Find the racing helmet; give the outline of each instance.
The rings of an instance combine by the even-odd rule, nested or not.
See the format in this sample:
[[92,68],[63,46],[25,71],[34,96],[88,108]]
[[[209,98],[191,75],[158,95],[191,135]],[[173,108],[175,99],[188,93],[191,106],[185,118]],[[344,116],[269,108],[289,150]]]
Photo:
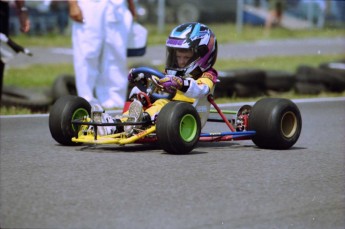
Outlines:
[[[217,41],[215,36],[213,32],[205,25],[197,22],[189,23],[182,24],[173,29],[168,38],[166,42],[167,55],[166,58],[166,72],[169,74],[176,75],[184,77],[197,77],[210,68],[214,65],[217,57]],[[176,51],[182,49],[186,50],[190,50],[193,52],[193,56],[189,60],[187,64],[183,67],[178,67],[177,62]]]

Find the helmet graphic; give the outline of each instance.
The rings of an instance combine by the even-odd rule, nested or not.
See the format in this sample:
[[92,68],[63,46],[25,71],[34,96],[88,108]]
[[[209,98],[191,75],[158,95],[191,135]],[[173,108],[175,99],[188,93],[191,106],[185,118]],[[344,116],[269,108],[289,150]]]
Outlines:
[[[217,56],[217,43],[216,38],[214,34],[206,25],[199,23],[185,23],[174,28],[170,34],[166,42],[167,53],[166,64],[166,70],[168,74],[177,75],[187,77],[196,77],[213,66],[216,60]],[[179,66],[176,54],[180,51],[181,52],[188,52],[188,49],[191,57],[187,63],[183,66]]]

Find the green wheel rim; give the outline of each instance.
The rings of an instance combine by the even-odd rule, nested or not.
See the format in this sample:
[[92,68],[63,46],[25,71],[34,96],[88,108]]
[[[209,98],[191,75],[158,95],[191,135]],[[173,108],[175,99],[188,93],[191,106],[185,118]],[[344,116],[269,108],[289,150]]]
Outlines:
[[181,119],[180,126],[180,135],[182,139],[186,142],[190,142],[194,139],[197,132],[197,122],[195,118],[192,115],[188,114]]
[[[80,119],[84,117],[89,115],[87,110],[83,108],[80,108],[78,109],[73,113],[72,118],[71,120]],[[77,125],[72,125],[73,132],[74,131],[77,129]]]

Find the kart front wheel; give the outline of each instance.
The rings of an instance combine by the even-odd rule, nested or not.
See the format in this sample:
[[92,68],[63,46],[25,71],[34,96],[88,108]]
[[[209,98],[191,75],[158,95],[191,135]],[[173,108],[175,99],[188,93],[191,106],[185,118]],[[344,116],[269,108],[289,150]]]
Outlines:
[[49,119],[49,127],[52,137],[59,143],[63,145],[78,145],[79,143],[72,142],[72,137],[74,137],[77,130],[78,126],[72,124],[71,121],[73,120],[82,118],[91,114],[91,107],[89,103],[84,99],[77,96],[68,95],[59,98],[54,104],[50,112]]
[[156,124],[156,132],[158,141],[162,148],[167,152],[173,154],[186,154],[192,151],[198,142],[201,130],[200,118],[195,108],[191,104],[183,102],[170,102],[163,107],[158,116]]
[[300,135],[302,127],[302,121],[300,112],[297,106],[291,100],[276,98],[264,98],[255,103],[249,115],[249,130],[255,130],[256,133],[251,140],[260,148],[272,149],[288,149],[296,143]]

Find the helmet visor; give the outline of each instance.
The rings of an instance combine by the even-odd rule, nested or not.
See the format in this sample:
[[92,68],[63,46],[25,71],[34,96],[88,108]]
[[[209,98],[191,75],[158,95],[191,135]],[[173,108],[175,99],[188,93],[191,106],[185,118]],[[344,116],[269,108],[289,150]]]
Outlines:
[[185,49],[177,48],[167,47],[167,51],[166,66],[167,69],[173,69],[178,71],[182,71],[188,68],[198,57],[194,50],[190,49]]

